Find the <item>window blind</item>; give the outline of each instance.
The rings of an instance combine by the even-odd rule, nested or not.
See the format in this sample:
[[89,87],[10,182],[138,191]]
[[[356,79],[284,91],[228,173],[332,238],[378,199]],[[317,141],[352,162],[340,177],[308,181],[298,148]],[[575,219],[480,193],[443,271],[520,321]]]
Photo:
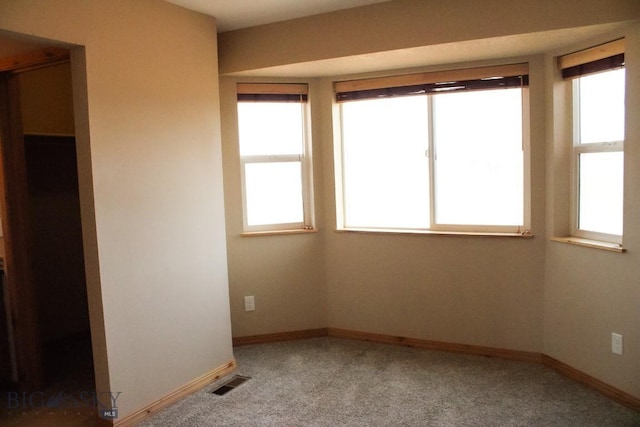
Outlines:
[[625,46],[624,39],[620,39],[583,50],[558,57],[558,66],[562,73],[563,79],[569,79],[585,75],[624,67],[625,61],[624,56]]
[[369,79],[345,81],[333,83],[337,102],[345,102],[354,100],[417,95],[444,93],[459,91],[481,90],[520,87],[528,86],[528,64],[514,64],[504,66],[476,68],[436,72],[430,72]]
[[284,83],[237,83],[237,100],[243,102],[308,102],[308,84]]

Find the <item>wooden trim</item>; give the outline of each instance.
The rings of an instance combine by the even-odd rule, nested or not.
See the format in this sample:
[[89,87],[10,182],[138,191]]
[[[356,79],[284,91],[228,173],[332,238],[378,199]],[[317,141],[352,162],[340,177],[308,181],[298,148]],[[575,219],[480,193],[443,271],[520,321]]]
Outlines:
[[328,328],[328,336],[342,338],[395,345],[405,346],[415,348],[458,353],[513,360],[534,363],[541,363],[542,357],[540,353],[521,351],[480,346],[445,342],[395,336],[348,330],[333,328]]
[[7,71],[18,72],[22,72],[66,62],[70,61],[70,53],[68,49],[53,47],[48,47],[26,53],[0,58],[0,72]]
[[275,235],[284,235],[317,233],[319,231],[315,228],[306,229],[304,228],[299,229],[290,229],[276,230],[254,231],[247,231],[240,234],[243,237],[270,236]]
[[315,329],[295,331],[249,336],[233,338],[233,346],[239,346],[257,344],[306,339],[312,338],[325,337],[328,335],[327,328],[318,328],[320,329]]
[[528,63],[521,63],[499,66],[483,67],[420,73],[374,78],[335,82],[334,89],[336,93],[349,92],[378,89],[393,87],[400,87],[443,82],[450,81],[458,81],[479,79],[500,76],[504,77],[528,74]]
[[557,371],[559,373],[592,389],[633,410],[640,412],[640,399],[610,385],[598,379],[572,367],[552,357],[546,355],[542,355],[542,364]]
[[258,94],[279,94],[302,95],[308,94],[308,84],[284,83],[237,83],[237,94],[249,94],[253,95]]
[[576,52],[561,56],[558,59],[558,66],[561,70],[606,58],[616,55],[621,54],[625,52],[625,39],[619,39],[614,41],[606,43],[586,49]]
[[114,426],[114,422],[112,420],[108,420],[97,416],[92,419],[94,427],[112,427]]
[[570,244],[574,245],[603,250],[619,253],[623,253],[627,251],[621,244],[615,243],[605,242],[582,238],[568,236],[566,237],[554,237],[550,238],[551,241]]
[[409,229],[395,229],[373,228],[352,228],[346,227],[344,228],[338,228],[333,231],[337,233],[359,233],[382,234],[417,235],[451,236],[468,237],[477,237],[520,238],[531,239],[536,236],[528,230],[521,232],[484,232],[462,231],[454,231],[417,229],[413,230]]
[[201,389],[209,384],[230,373],[236,369],[236,360],[231,360],[200,377],[188,383],[158,400],[112,424],[105,420],[98,417],[102,422],[108,422],[104,425],[114,425],[120,427],[133,426],[154,414]]
[[472,345],[418,339],[333,328],[327,328],[328,337],[333,337],[396,345],[432,350],[467,354],[505,359],[540,364],[555,370],[559,373],[592,389],[631,409],[640,412],[640,399],[587,374],[545,354]]
[[[580,383],[635,411],[640,411],[640,399],[576,369],[554,358],[540,353],[480,346],[419,339],[334,328],[320,328],[315,329],[233,338],[233,345],[237,346],[322,337],[331,337],[379,343],[404,346],[415,348],[490,357],[539,364],[553,369],[562,375]],[[132,426],[172,404],[235,370],[237,363],[233,360],[226,364],[197,379],[142,409],[114,423],[98,417],[96,425],[100,427],[115,426]]]

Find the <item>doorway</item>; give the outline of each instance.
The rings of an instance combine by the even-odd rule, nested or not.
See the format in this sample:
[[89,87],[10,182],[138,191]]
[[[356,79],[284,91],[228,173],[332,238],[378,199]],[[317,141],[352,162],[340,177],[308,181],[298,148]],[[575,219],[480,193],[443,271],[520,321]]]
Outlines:
[[2,77],[6,104],[3,119],[12,123],[4,123],[1,144],[4,185],[0,186],[7,194],[3,195],[2,217],[7,251],[5,295],[9,294],[9,302],[4,304],[10,320],[4,327],[8,351],[4,351],[0,339],[0,357],[10,357],[12,364],[10,371],[0,369],[0,373],[11,378],[0,378],[0,384],[12,383],[12,387],[25,391],[55,392],[60,391],[70,394],[95,390],[95,386],[83,251],[71,82],[71,70],[68,50],[40,48],[18,57],[42,58],[22,69],[12,71]]

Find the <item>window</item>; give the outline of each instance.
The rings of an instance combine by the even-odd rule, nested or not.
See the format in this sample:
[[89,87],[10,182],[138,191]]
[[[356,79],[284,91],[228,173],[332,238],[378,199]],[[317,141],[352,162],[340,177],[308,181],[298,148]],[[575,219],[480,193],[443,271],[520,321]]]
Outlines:
[[339,228],[354,229],[507,233],[523,233],[528,227],[527,133],[526,129],[528,76],[526,63],[508,66],[451,71],[444,73],[429,73],[336,83],[335,88],[341,119],[341,135],[337,149],[337,186]]
[[237,84],[239,140],[243,192],[244,230],[248,232],[305,229],[313,229],[313,219],[311,203],[311,172],[307,85],[301,84],[245,84]]
[[563,76],[571,83],[573,120],[572,163],[571,167],[573,179],[571,199],[572,203],[571,234],[573,236],[609,242],[621,243],[623,230],[623,209],[624,133],[625,111],[624,105],[625,91],[624,48],[623,39],[559,58]]

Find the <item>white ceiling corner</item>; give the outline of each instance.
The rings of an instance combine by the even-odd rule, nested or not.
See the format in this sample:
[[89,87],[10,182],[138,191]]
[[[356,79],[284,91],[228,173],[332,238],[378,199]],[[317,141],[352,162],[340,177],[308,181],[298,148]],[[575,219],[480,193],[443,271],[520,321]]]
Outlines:
[[389,0],[249,0],[165,0],[171,3],[199,12],[216,17],[219,32],[229,31],[259,25],[282,21],[345,9],[388,1]]

